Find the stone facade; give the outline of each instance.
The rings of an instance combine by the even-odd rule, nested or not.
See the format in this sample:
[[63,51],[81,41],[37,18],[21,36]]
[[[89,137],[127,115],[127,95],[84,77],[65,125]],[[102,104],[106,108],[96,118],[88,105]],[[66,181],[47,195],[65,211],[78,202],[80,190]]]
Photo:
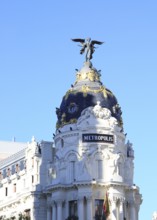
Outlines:
[[76,81],[72,87],[63,98],[60,108],[56,108],[56,111],[58,119],[54,136],[54,143],[43,141],[39,143],[33,137],[31,142],[26,145],[26,148],[5,159],[0,161],[0,219],[10,219],[53,220],[137,220],[142,198],[139,188],[134,182],[134,152],[132,144],[126,138],[123,128],[122,112],[116,98],[110,90],[103,86],[100,80],[101,73],[93,67],[91,62],[85,62],[81,70],[76,72]]
[[[42,141],[39,145],[33,137],[31,143],[28,143],[26,148],[1,161],[0,162],[0,219],[29,219],[29,217],[32,219],[45,219],[46,213],[46,198],[42,191],[47,184],[47,167],[48,161],[52,162],[53,154],[52,142],[46,142]],[[24,218],[20,218],[21,215]]]

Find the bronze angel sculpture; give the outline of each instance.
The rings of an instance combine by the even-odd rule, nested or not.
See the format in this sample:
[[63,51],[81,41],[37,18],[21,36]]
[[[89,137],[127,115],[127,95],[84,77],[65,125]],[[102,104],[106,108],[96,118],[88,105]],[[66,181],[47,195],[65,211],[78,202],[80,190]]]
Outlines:
[[92,58],[92,56],[95,50],[95,46],[93,45],[97,44],[100,45],[104,43],[99,41],[93,40],[90,39],[92,38],[83,39],[79,39],[79,38],[77,39],[73,39],[71,40],[75,42],[79,42],[81,43],[81,47],[82,47],[80,51],[80,54],[84,54],[82,53],[86,52],[85,59],[86,57],[86,62],[91,60]]

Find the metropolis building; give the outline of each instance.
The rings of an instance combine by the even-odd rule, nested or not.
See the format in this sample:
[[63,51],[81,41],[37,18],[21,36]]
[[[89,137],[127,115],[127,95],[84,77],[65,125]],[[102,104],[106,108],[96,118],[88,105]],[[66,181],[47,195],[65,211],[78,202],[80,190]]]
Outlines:
[[91,60],[93,51],[92,40],[90,44],[86,45],[86,59],[81,68],[76,71],[76,79],[72,86],[64,95],[60,105],[56,110],[57,118],[56,127],[53,142],[42,141],[39,143],[34,138],[28,143],[21,144],[21,150],[5,158],[0,161],[0,220],[11,219],[54,220],[138,220],[139,211],[142,200],[139,188],[134,182],[134,151],[131,142],[127,140],[123,127],[122,111],[116,97],[110,90],[105,87],[101,81],[101,72],[96,69],[92,64]]

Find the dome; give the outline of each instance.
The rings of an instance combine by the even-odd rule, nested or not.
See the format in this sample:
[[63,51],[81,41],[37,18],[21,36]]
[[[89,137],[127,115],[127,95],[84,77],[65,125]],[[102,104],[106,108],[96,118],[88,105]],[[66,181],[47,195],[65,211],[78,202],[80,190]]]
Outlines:
[[111,115],[117,119],[119,126],[123,127],[123,124],[121,114],[122,114],[121,109],[118,103],[116,98],[112,92],[104,86],[100,80],[101,75],[99,71],[95,69],[90,61],[86,62],[85,62],[82,68],[76,72],[76,79],[75,84],[71,86],[70,90],[68,90],[63,98],[61,103],[60,108],[56,108],[56,112],[58,119],[56,126],[58,128],[62,127],[65,125],[69,124],[76,123],[81,114],[81,113],[85,108],[95,106],[99,101],[101,106],[110,110],[111,111]]

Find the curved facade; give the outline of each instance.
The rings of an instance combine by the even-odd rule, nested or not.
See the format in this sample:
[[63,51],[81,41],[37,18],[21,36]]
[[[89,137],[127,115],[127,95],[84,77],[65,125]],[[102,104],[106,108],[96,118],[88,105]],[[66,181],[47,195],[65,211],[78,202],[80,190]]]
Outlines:
[[67,91],[61,102],[61,105],[56,110],[57,117],[56,130],[54,137],[54,143],[48,142],[37,143],[34,138],[21,153],[15,155],[0,162],[0,194],[3,195],[0,199],[0,215],[1,219],[11,218],[14,219],[23,219],[40,220],[92,220],[138,220],[138,214],[142,200],[139,188],[134,182],[134,151],[131,143],[127,141],[123,130],[122,111],[114,94],[102,84],[100,71],[93,67],[91,62],[89,61],[84,63],[83,67],[76,72],[76,80],[69,91]]

